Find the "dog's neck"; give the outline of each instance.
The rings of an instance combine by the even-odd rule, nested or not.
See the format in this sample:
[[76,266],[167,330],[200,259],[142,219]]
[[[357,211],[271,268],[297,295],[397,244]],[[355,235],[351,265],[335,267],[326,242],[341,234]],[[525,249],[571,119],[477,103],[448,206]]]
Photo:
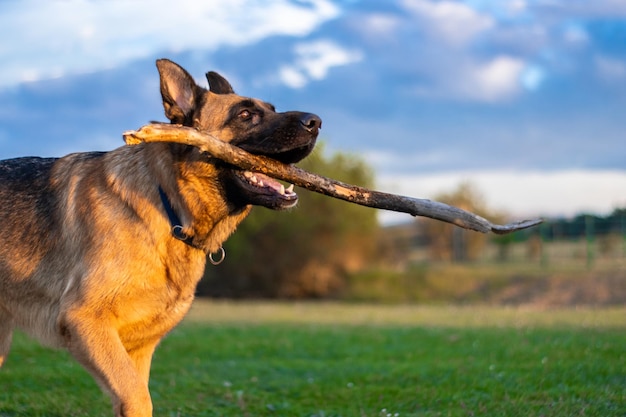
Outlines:
[[[169,219],[171,228],[171,233],[173,237],[181,241],[194,248],[206,251],[205,247],[196,243],[193,235],[189,235],[184,232],[184,228],[180,219],[171,204],[169,199],[160,185],[158,189],[161,201]],[[225,256],[225,252],[222,246],[219,247],[217,258],[212,257],[215,252],[208,252],[209,258],[212,264],[216,265],[222,262]]]
[[[126,204],[133,208],[136,214],[146,222],[153,218],[155,209],[161,212],[164,220],[161,224],[167,226],[167,233],[172,235],[172,227],[177,225],[176,232],[180,235],[171,237],[184,242],[187,238],[191,239],[188,247],[201,250],[208,254],[218,252],[225,241],[235,230],[238,225],[249,213],[251,206],[233,207],[226,202],[219,185],[218,173],[213,165],[201,159],[196,160],[188,154],[178,155],[170,149],[164,151],[163,147],[169,148],[169,143],[158,144],[154,143],[120,148],[118,152],[109,153],[106,157],[112,159],[110,166],[114,168],[107,172],[107,180],[112,188]],[[140,173],[125,161],[135,161],[134,153],[144,153],[139,160],[151,160],[150,166],[155,168],[150,172],[153,186],[140,191],[152,196],[144,199],[138,199],[127,192],[130,187],[123,184],[141,182],[135,177]],[[146,205],[145,201],[152,201],[151,205]],[[178,158],[184,158],[184,165]],[[168,215],[168,210],[176,216]],[[148,227],[157,227],[151,223]]]

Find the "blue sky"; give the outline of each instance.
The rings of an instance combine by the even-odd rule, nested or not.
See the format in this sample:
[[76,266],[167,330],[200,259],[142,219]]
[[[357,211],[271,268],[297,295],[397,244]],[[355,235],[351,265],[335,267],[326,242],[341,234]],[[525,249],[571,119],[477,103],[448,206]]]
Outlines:
[[[238,93],[270,100],[281,110],[296,109],[315,112],[324,119],[322,138],[330,149],[360,154],[375,168],[380,189],[429,199],[468,180],[483,193],[489,206],[509,212],[512,216],[571,215],[584,211],[604,213],[626,204],[626,1],[622,0],[427,0],[359,1],[217,0],[205,3],[192,0],[142,2],[65,0],[0,2],[0,159],[25,155],[60,155],[76,151],[112,149],[121,145],[121,132],[163,118],[154,59],[167,56],[185,66],[202,84],[205,71],[216,70],[228,77]],[[384,221],[398,218],[385,213]]]

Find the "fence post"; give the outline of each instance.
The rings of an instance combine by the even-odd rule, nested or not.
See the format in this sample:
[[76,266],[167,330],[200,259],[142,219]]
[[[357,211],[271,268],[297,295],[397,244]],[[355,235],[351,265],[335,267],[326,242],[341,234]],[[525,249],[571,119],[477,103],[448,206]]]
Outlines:
[[594,220],[592,215],[585,215],[585,229],[587,253],[587,270],[592,268],[595,256],[594,240]]
[[622,212],[620,217],[622,241],[622,257],[626,258],[626,210],[622,211]]
[[547,242],[548,238],[547,234],[548,222],[541,224],[539,228],[540,244],[540,265],[545,269],[548,265],[549,261],[549,257],[547,251]]

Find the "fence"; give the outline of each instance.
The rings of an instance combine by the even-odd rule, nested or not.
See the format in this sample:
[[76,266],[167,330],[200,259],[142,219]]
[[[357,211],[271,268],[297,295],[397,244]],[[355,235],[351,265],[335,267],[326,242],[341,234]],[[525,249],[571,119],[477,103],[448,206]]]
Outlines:
[[562,220],[547,221],[538,227],[503,236],[484,235],[474,232],[470,232],[454,227],[445,230],[438,236],[425,236],[428,228],[418,223],[411,234],[403,236],[409,248],[407,259],[408,263],[418,263],[446,261],[457,263],[533,263],[545,266],[568,263],[573,267],[589,269],[602,266],[621,267],[626,268],[626,215],[607,220],[593,216],[580,216],[570,221]]

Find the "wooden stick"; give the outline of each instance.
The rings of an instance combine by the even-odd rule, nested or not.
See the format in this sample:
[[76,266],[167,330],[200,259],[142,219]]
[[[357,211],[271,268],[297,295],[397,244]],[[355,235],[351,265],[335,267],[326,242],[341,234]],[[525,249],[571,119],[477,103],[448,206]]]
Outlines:
[[246,170],[263,173],[277,179],[286,181],[315,192],[368,207],[407,213],[413,216],[423,216],[450,223],[463,228],[484,233],[491,232],[498,234],[504,234],[531,227],[542,223],[541,219],[526,220],[504,225],[497,225],[473,213],[440,202],[403,196],[376,191],[338,181],[310,173],[292,165],[283,164],[268,157],[251,154],[242,149],[222,141],[215,137],[192,128],[176,125],[155,123],[146,125],[135,131],[128,131],[123,134],[126,144],[132,145],[144,142],[172,142],[186,144],[197,147],[202,151],[237,167]]

